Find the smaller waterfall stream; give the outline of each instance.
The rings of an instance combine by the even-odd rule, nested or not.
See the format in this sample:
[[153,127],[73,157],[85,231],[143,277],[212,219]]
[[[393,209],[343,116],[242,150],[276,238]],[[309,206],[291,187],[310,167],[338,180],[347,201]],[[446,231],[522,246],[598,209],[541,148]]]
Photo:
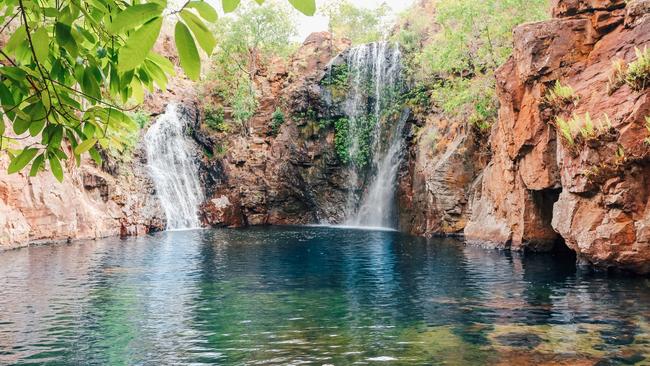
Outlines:
[[158,197],[165,212],[168,230],[173,230],[199,228],[201,225],[198,216],[198,208],[204,198],[200,182],[198,178],[198,169],[192,151],[191,142],[184,132],[184,126],[188,123],[182,117],[175,104],[169,104],[166,110],[148,130],[144,138],[147,155],[147,165],[155,186]]

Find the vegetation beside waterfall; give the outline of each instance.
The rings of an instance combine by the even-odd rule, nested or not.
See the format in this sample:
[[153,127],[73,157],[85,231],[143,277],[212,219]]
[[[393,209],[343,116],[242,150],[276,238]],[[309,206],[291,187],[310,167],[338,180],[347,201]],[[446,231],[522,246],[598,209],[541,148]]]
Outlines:
[[410,97],[413,105],[434,105],[451,119],[468,121],[483,131],[488,129],[496,118],[498,106],[495,91],[495,70],[506,61],[512,52],[512,31],[519,24],[548,18],[550,5],[548,0],[487,0],[483,1],[465,0],[436,0],[432,5],[435,12],[435,26],[432,27],[430,19],[421,16],[421,8],[415,7],[403,14],[399,21],[398,30],[392,37],[404,48],[406,69],[414,84]]
[[[260,6],[252,4],[243,5],[234,12],[232,17],[222,17],[211,27],[219,42],[211,60],[210,68],[202,87],[202,94],[209,100],[205,102],[206,115],[212,115],[211,111],[219,111],[222,116],[218,128],[213,124],[209,127],[221,131],[230,130],[234,128],[246,134],[248,129],[247,122],[256,113],[260,93],[255,84],[255,79],[261,69],[268,67],[272,61],[279,58],[286,59],[298,46],[291,40],[297,33],[295,18],[291,9],[283,4],[271,2]],[[226,119],[223,112],[227,109],[230,118]]]
[[[98,163],[101,158],[96,144],[109,149],[116,141],[122,145],[121,133],[125,130],[133,131],[138,127],[124,110],[143,102],[145,88],[152,92],[157,88],[165,91],[169,76],[175,73],[171,61],[152,50],[159,36],[165,19],[175,21],[175,42],[180,64],[188,78],[198,80],[201,72],[200,48],[209,56],[216,45],[215,37],[206,24],[217,21],[217,12],[210,4],[199,0],[187,1],[179,8],[167,8],[167,0],[156,0],[129,2],[113,0],[96,1],[56,0],[35,1],[15,0],[2,0],[0,8],[0,30],[11,33],[0,53],[0,102],[2,106],[0,117],[0,149],[12,159],[7,172],[15,173],[31,165],[30,176],[48,168],[60,182],[63,178],[63,167],[69,155],[73,155],[79,165],[82,154],[89,153]],[[315,0],[288,0],[294,7],[305,14],[313,15],[315,11]],[[239,5],[240,0],[222,0],[223,12],[233,12]],[[29,138],[27,145],[21,141]]]

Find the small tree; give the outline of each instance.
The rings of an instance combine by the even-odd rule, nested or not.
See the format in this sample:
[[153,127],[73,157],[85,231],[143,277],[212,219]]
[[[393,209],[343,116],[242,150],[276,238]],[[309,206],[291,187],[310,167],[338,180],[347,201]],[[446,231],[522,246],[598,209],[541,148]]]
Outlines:
[[257,92],[255,86],[255,77],[259,71],[260,67],[267,65],[273,57],[287,57],[293,49],[291,38],[297,34],[296,25],[292,12],[288,8],[277,3],[268,2],[260,6],[244,5],[235,12],[236,17],[225,17],[219,20],[214,27],[216,36],[220,41],[212,58],[213,64],[209,77],[211,83],[207,84],[212,89],[210,94],[217,94],[222,98],[225,105],[233,108],[233,117],[242,128],[243,133],[247,133],[247,122],[254,114],[257,107]]

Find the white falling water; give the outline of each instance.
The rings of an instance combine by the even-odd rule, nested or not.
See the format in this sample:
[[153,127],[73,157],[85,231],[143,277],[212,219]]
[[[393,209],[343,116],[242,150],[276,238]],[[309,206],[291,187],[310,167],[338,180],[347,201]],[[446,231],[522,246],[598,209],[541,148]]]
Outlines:
[[183,130],[188,121],[183,120],[175,104],[169,104],[166,110],[148,130],[144,138],[147,155],[148,168],[156,189],[157,195],[165,212],[167,223],[167,230],[192,229],[201,227],[198,215],[198,209],[204,198],[198,175],[198,168],[192,153],[192,146],[190,141]]
[[[396,121],[383,115],[385,111],[394,104],[396,93],[400,92],[401,78],[401,55],[398,46],[385,42],[377,42],[352,48],[346,58],[351,77],[351,84],[344,106],[344,110],[349,120],[349,134],[353,137],[349,152],[352,157],[360,154],[362,134],[369,132],[363,129],[370,116],[376,122],[371,132],[371,151],[372,159],[369,166],[355,166],[350,183],[352,187],[359,186],[361,177],[366,176],[365,188],[360,196],[354,192],[349,193],[346,225],[369,227],[380,227],[391,228],[395,227],[395,195],[397,174],[401,162],[404,145],[402,134],[406,119],[404,113]],[[370,172],[365,176],[363,172]]]

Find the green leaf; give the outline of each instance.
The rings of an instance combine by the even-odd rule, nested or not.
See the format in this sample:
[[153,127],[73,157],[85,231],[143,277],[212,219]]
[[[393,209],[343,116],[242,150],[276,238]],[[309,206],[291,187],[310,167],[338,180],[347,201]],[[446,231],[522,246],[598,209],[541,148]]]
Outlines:
[[309,16],[313,16],[315,13],[316,9],[316,5],[315,0],[289,0],[290,4],[295,8],[304,14]]
[[42,131],[44,127],[46,122],[45,118],[41,119],[34,120],[30,123],[29,128],[29,132],[32,137],[36,136]]
[[81,155],[89,150],[97,143],[97,139],[96,138],[92,138],[82,141],[74,150],[74,154],[77,155]]
[[53,147],[58,148],[61,144],[63,136],[63,127],[60,125],[56,125],[58,126],[55,126],[49,139],[48,146],[48,148]]
[[155,18],[141,27],[131,35],[124,46],[120,50],[118,58],[118,70],[120,73],[131,70],[141,65],[146,58],[152,48],[158,37],[160,32],[163,20],[162,18]]
[[117,73],[117,71],[115,65],[111,65],[110,73],[109,86],[109,91],[112,96],[119,96],[121,90],[120,83],[120,79]]
[[210,56],[216,45],[216,41],[212,33],[198,17],[192,13],[186,10],[181,11],[181,17],[187,24],[201,47]]
[[114,18],[107,28],[110,33],[121,33],[135,28],[147,22],[152,19],[160,16],[162,12],[163,8],[154,3],[147,3],[145,4],[141,4],[129,6],[123,11],[119,12]]
[[187,6],[187,8],[192,8],[196,9],[201,17],[209,22],[214,22],[218,19],[218,15],[215,9],[210,5],[206,2],[202,1],[191,1]]
[[14,32],[7,42],[4,49],[8,53],[13,53],[20,44],[26,40],[26,31],[24,26],[19,26]]
[[36,176],[42,167],[44,162],[44,154],[42,154],[35,158],[30,171],[29,176],[32,177]]
[[16,81],[24,81],[27,75],[27,73],[23,70],[18,67],[14,67],[4,66],[0,68],[0,73],[4,75],[8,78],[12,79]]
[[35,157],[39,150],[35,148],[25,148],[22,152],[12,159],[9,165],[8,170],[8,174],[12,174],[17,172],[21,170]]
[[161,90],[166,90],[168,79],[164,71],[155,63],[149,60],[145,60],[145,66],[151,76]]
[[37,58],[38,62],[42,63],[46,61],[48,56],[49,50],[49,36],[46,28],[42,27],[36,30],[32,35],[33,48]]
[[96,148],[95,149],[94,147],[89,150],[89,154],[93,160],[94,160],[97,165],[97,166],[101,166],[102,160],[102,159]]
[[144,101],[144,89],[143,89],[141,81],[136,77],[137,78],[133,78],[131,85],[132,95],[132,97],[137,104],[142,104]]
[[78,48],[75,40],[72,35],[70,26],[59,22],[55,23],[55,35],[56,39],[60,46],[64,48],[71,56],[76,58],[78,54]]
[[227,13],[234,11],[238,6],[240,2],[240,0],[222,0],[222,4],[223,10],[226,14]]
[[81,86],[83,92],[97,100],[101,100],[101,93],[99,85],[96,78],[93,74],[93,71],[91,67],[89,67],[84,70]]
[[85,123],[83,127],[83,133],[86,138],[91,138],[93,137],[96,130],[96,126],[91,122],[89,123]]
[[199,54],[191,34],[186,25],[179,21],[176,25],[175,30],[175,41],[179,56],[181,66],[187,75],[192,80],[198,80],[200,76],[200,67],[201,69]]
[[59,158],[56,154],[49,154],[49,158],[48,158],[50,165],[51,170],[54,177],[60,182],[64,181],[63,180],[63,171]]
[[148,54],[148,59],[156,64],[166,73],[170,75],[174,75],[175,73],[174,66],[170,60],[154,52],[150,52],[149,56]]
[[4,135],[6,126],[5,125],[4,118],[1,113],[0,116],[0,136],[2,136]]
[[14,99],[12,94],[8,88],[6,87],[4,83],[0,82],[0,104],[8,109],[14,106]]

